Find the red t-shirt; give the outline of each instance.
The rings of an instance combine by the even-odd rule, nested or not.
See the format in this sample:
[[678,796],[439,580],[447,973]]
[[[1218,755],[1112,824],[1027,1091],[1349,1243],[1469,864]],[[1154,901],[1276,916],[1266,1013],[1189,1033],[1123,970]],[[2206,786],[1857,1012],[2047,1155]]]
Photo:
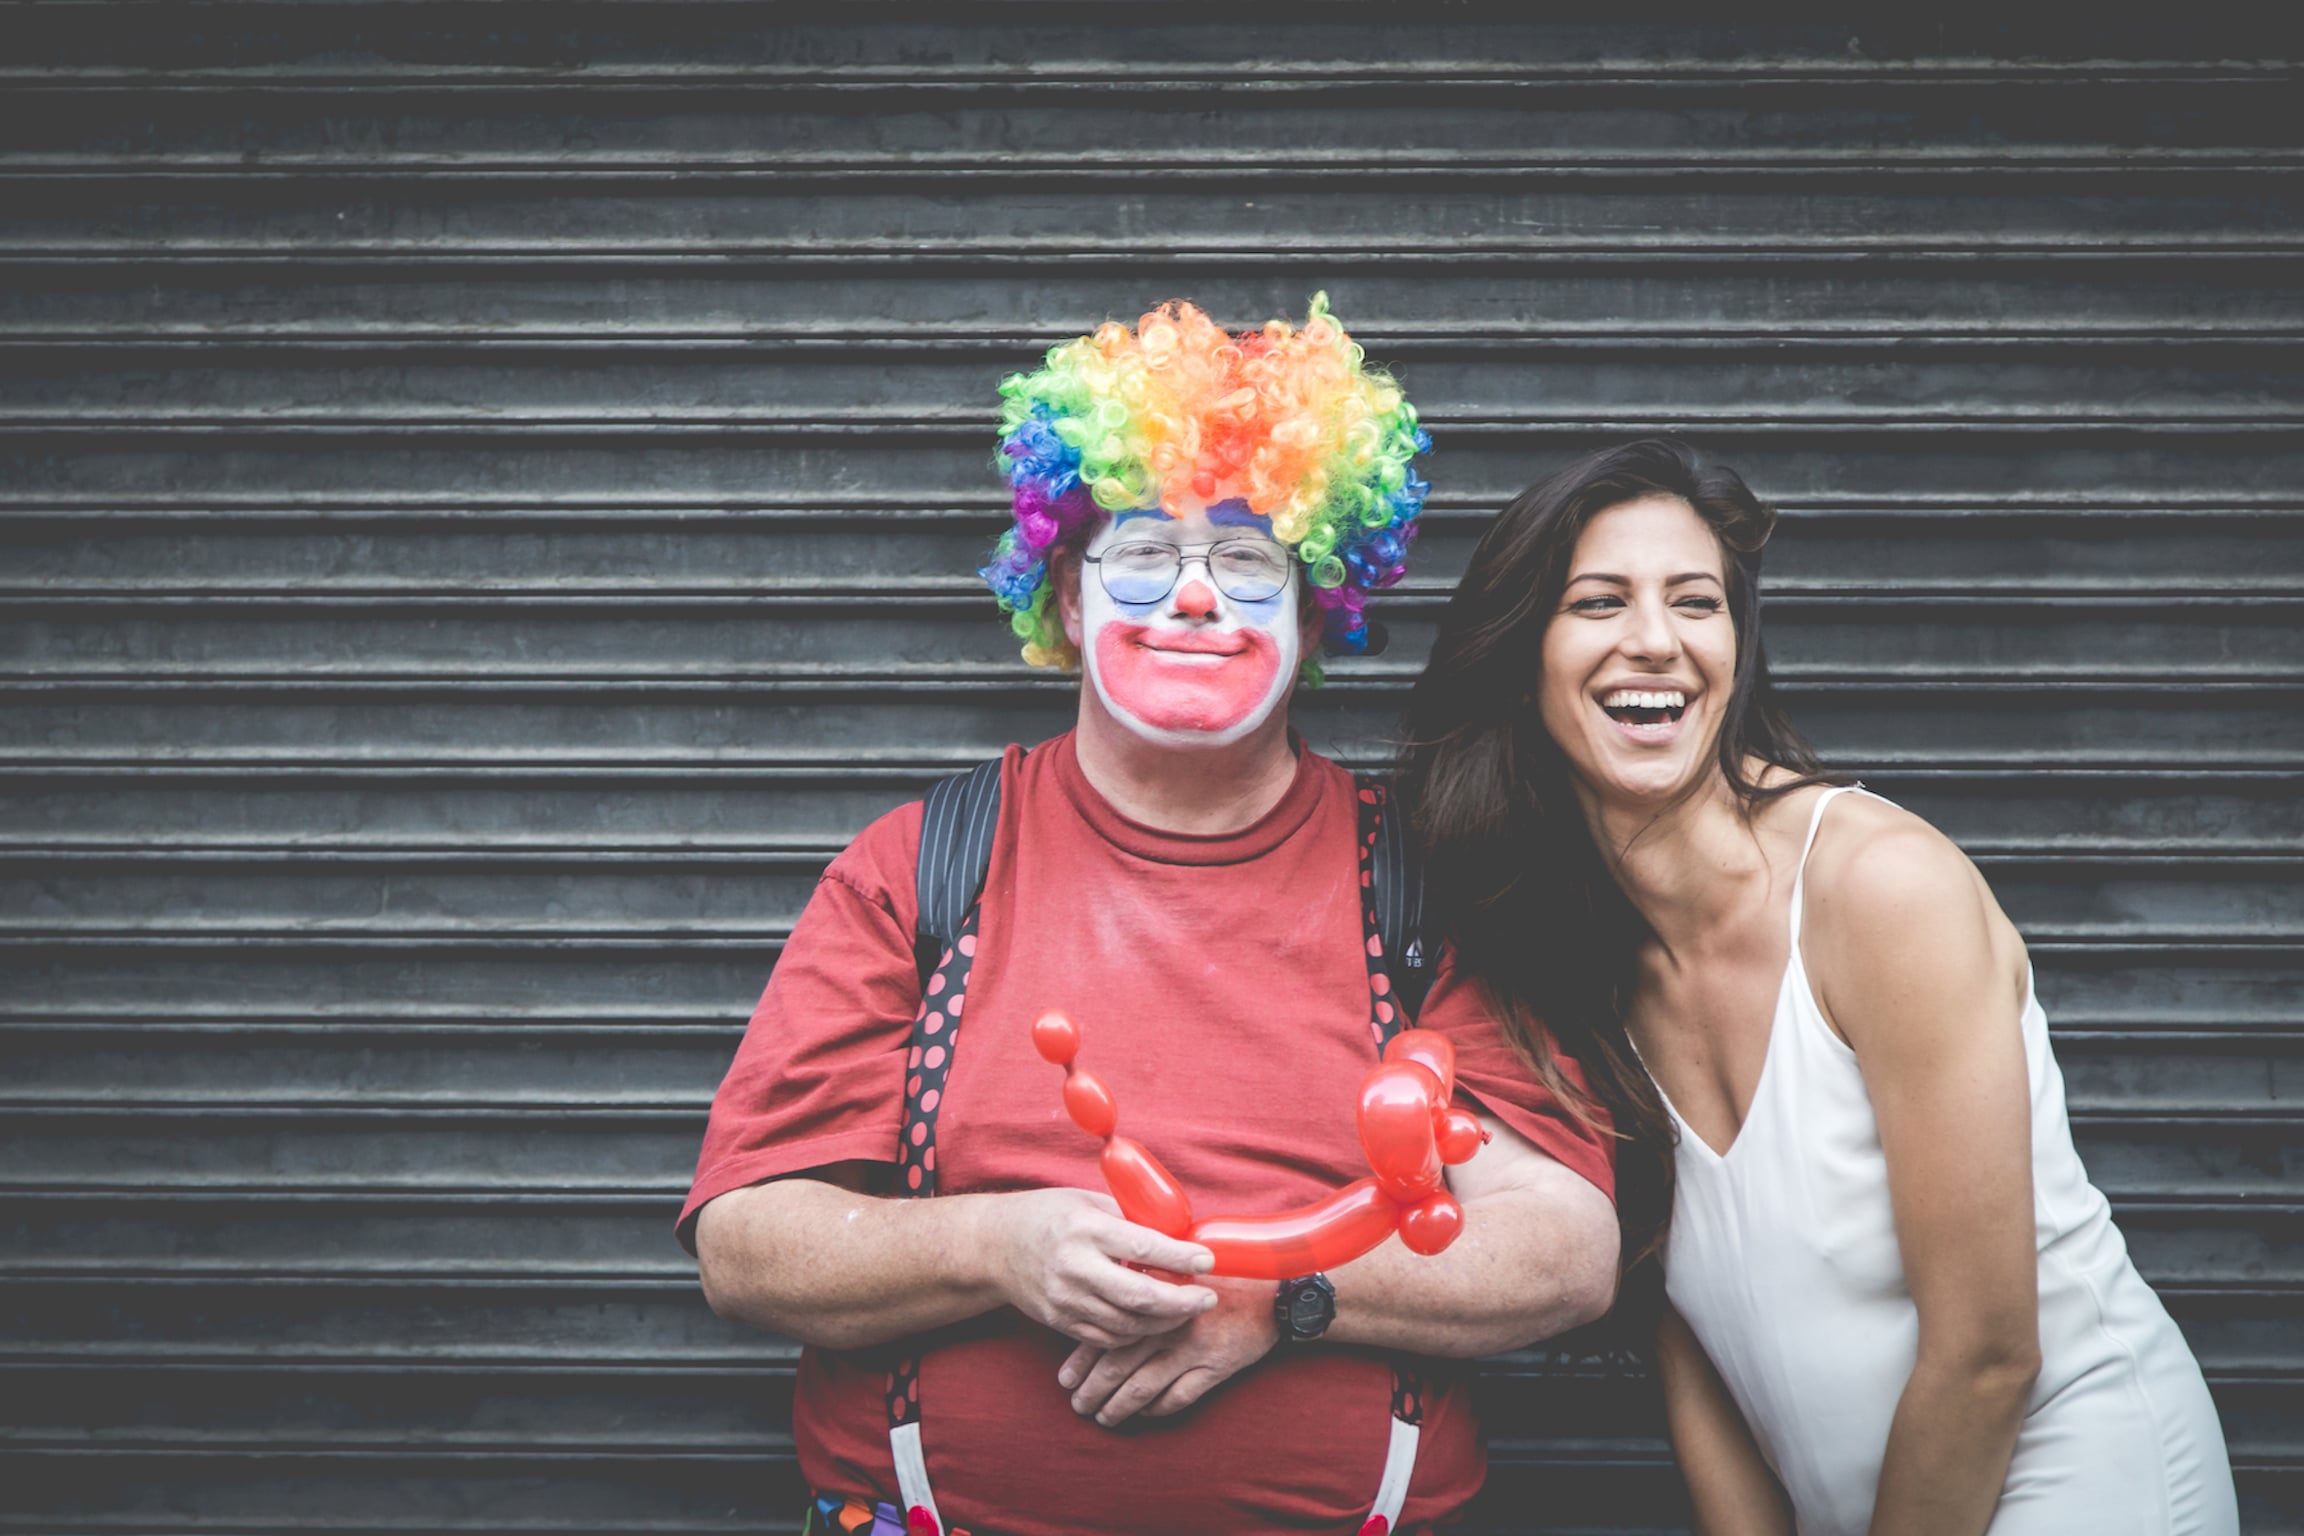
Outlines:
[[[1082,1060],[1114,1090],[1122,1127],[1164,1160],[1202,1215],[1263,1213],[1301,1206],[1368,1172],[1353,1121],[1359,1083],[1374,1062],[1356,849],[1357,799],[1349,774],[1306,750],[1281,802],[1247,830],[1209,837],[1161,832],[1122,817],[1084,779],[1069,735],[1005,757],[1001,817],[986,885],[964,1020],[936,1129],[943,1194],[1055,1186],[1101,1189],[1096,1144],[1064,1116],[1060,1072],[1035,1055],[1027,1031],[1041,1011],[1062,1008],[1082,1026]],[[1331,1346],[1267,1358],[1182,1415],[1106,1429],[1075,1415],[1054,1376],[1071,1343],[1006,1308],[927,1351],[921,1361],[922,1439],[932,1486],[948,1524],[1012,1536],[1357,1531],[1373,1500],[1389,1437],[1392,1372],[1381,1353]],[[896,1163],[911,1024],[920,999],[913,940],[920,805],[877,820],[830,866],[796,927],[716,1099],[680,1233],[710,1198],[779,1175],[852,1159]],[[1440,975],[1418,1022],[1453,1038],[1463,1093],[1612,1197],[1612,1148],[1555,1102],[1507,1046],[1470,987]],[[818,1491],[897,1499],[883,1398],[887,1356],[803,1350],[793,1418],[802,1472]],[[1404,1529],[1453,1515],[1479,1488],[1486,1466],[1462,1368],[1433,1362]]]

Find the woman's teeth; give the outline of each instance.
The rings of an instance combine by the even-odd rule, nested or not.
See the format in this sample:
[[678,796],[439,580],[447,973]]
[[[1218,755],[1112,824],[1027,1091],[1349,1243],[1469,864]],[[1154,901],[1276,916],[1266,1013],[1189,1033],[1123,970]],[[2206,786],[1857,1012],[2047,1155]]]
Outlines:
[[1601,699],[1602,707],[1611,717],[1624,723],[1643,725],[1658,725],[1678,720],[1686,708],[1686,696],[1681,690],[1643,690],[1617,689]]

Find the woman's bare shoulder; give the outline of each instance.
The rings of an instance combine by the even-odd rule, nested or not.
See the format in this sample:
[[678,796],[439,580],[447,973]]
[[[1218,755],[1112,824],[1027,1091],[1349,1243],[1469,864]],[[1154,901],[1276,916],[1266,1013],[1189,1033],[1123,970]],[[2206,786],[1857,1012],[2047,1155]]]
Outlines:
[[1822,816],[1808,861],[1806,885],[1812,909],[1829,905],[1866,911],[1884,903],[1897,909],[1909,904],[1908,891],[1941,899],[1982,883],[1973,861],[1946,835],[1915,813],[1869,793],[1837,795]]
[[2023,944],[1974,863],[1949,837],[1917,815],[1871,795],[1842,795],[1825,812],[1807,870],[1802,946],[1820,990],[1844,997],[1917,987],[1925,991],[1964,975],[2022,982]]

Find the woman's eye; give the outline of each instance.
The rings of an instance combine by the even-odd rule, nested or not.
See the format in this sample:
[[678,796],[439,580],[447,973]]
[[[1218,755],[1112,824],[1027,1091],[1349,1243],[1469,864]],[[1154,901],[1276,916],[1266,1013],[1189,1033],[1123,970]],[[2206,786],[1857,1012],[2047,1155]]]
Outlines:
[[1718,613],[1723,606],[1721,598],[1710,596],[1683,598],[1678,606],[1706,613]]
[[1580,613],[1594,613],[1610,611],[1623,606],[1622,598],[1611,595],[1599,595],[1574,601],[1569,606],[1569,611]]

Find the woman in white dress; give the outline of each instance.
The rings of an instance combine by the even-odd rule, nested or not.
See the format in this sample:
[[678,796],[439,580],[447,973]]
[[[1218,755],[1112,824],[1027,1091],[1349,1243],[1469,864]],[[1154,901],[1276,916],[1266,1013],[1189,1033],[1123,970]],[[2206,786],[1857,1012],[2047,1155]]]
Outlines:
[[1474,553],[1411,707],[1402,789],[1431,845],[1431,887],[1466,969],[1481,978],[1522,1040],[1540,1015],[1629,1142],[1619,1162],[1628,1255],[1661,1251],[1665,1287],[1656,1351],[1674,1444],[1705,1536],[2220,1535],[2238,1530],[2234,1491],[2216,1412],[2188,1346],[2137,1271],[2075,1152],[2024,945],[1975,868],[1944,835],[1883,799],[1830,785],[1772,697],[1759,640],[1758,557],[1775,517],[1734,474],[1656,440],[1591,456],[1541,482],[1507,508]]

